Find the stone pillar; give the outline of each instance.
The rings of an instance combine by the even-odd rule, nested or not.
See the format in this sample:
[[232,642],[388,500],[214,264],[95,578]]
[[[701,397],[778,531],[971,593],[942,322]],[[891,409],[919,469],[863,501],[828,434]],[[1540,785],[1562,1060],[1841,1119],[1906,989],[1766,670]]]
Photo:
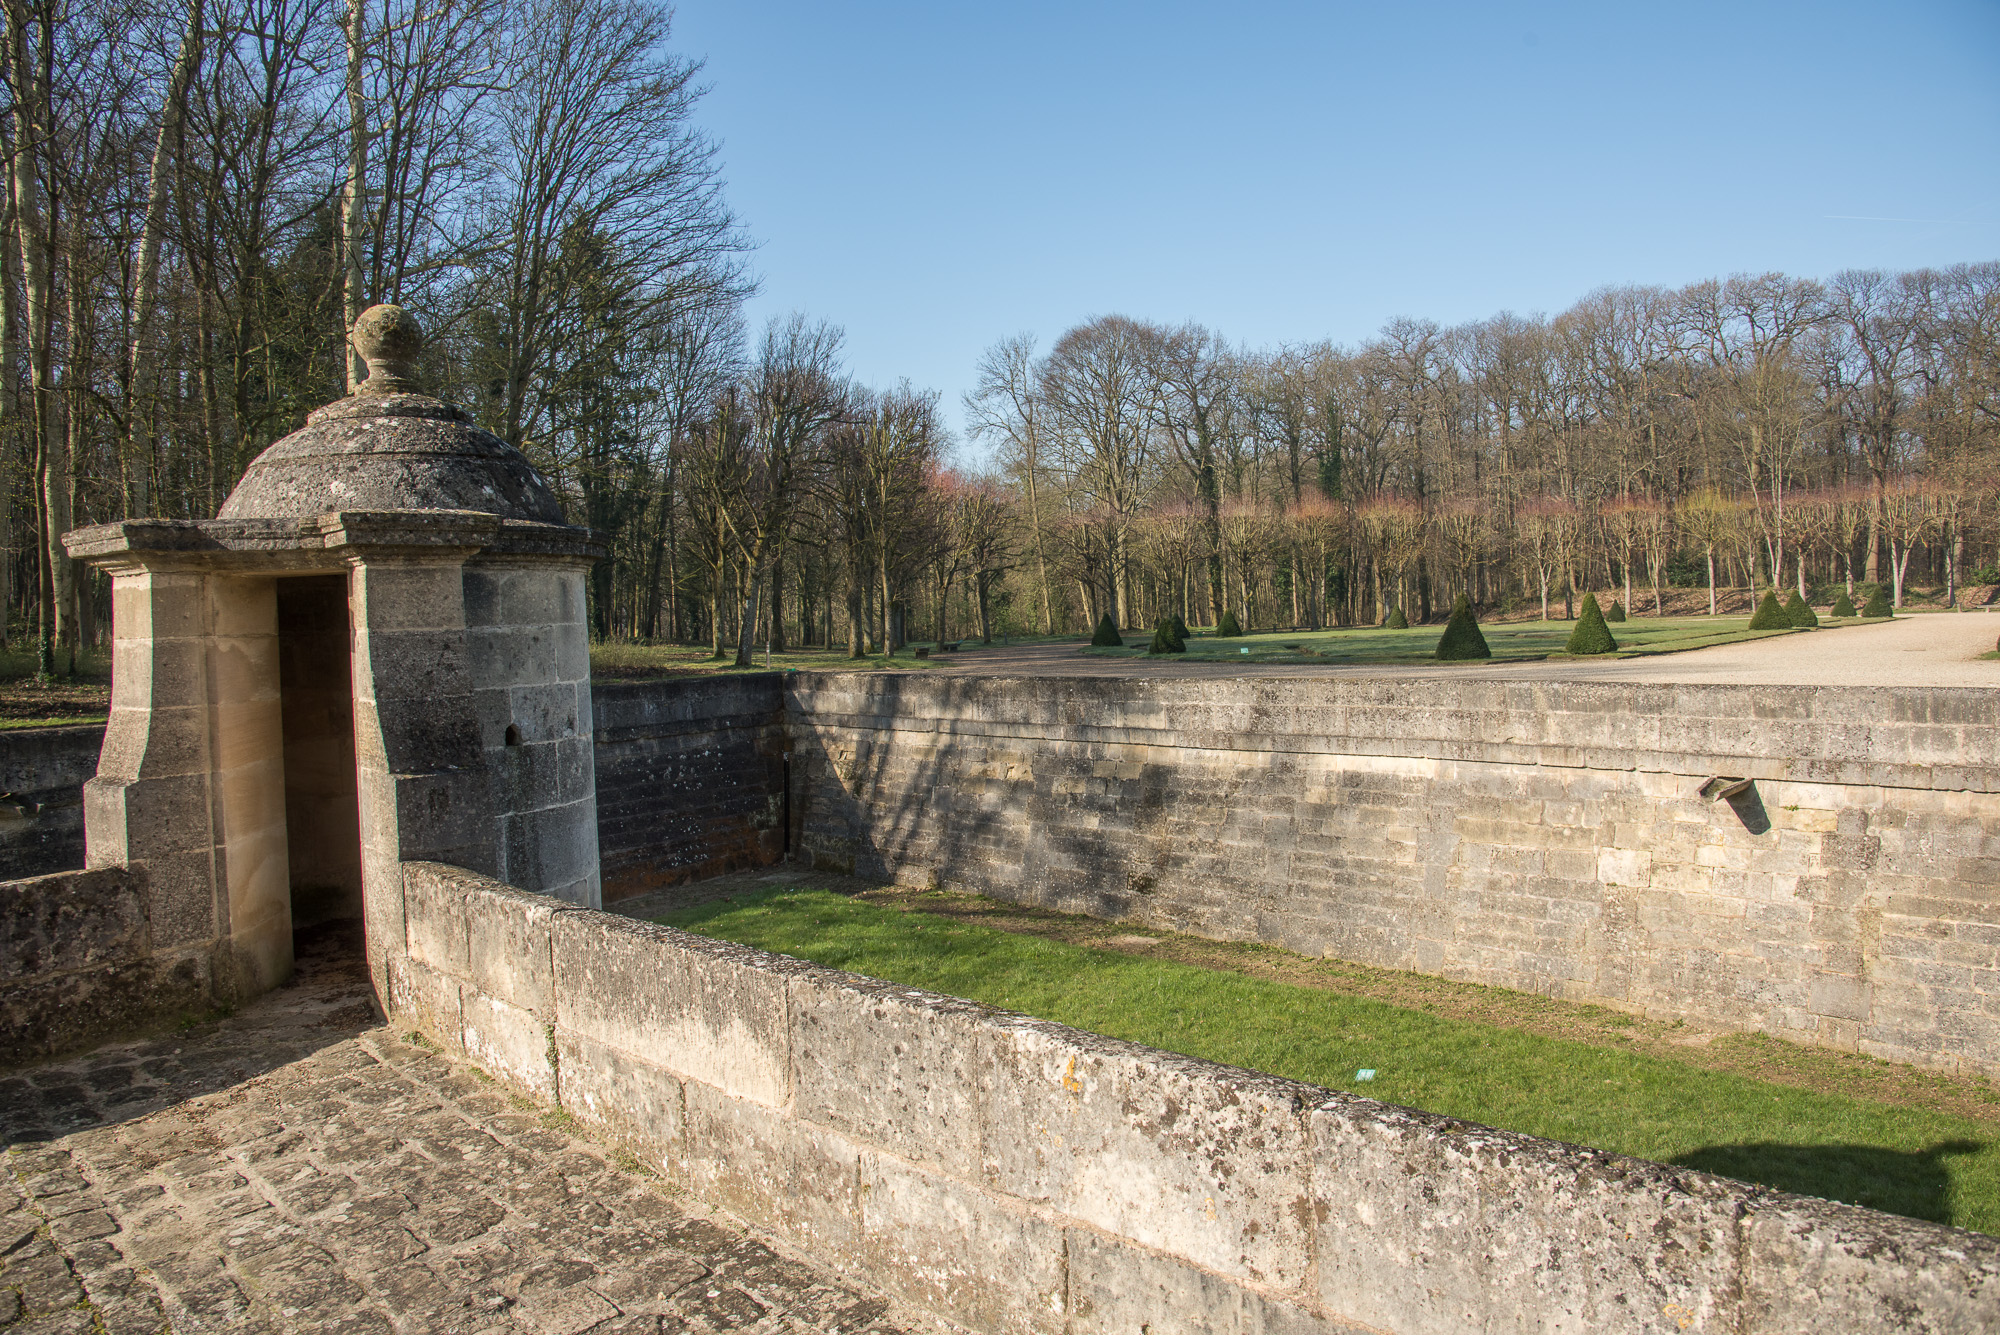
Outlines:
[[197,951],[218,961],[213,988],[225,1000],[250,997],[288,978],[292,963],[274,592],[269,577],[224,575],[200,569],[135,564],[113,567],[114,669],[111,713],[97,775],[85,785],[86,862],[91,867],[143,864],[147,872],[149,924],[154,951]]
[[469,562],[464,573],[468,655],[496,821],[498,880],[588,907],[601,907],[585,583],[588,564],[545,557],[489,558]]
[[434,860],[490,875],[497,873],[483,754],[467,663],[461,551],[410,555],[376,551],[357,554],[350,578],[356,760],[365,926],[370,970],[379,998],[387,999],[386,959],[404,943],[401,861]]

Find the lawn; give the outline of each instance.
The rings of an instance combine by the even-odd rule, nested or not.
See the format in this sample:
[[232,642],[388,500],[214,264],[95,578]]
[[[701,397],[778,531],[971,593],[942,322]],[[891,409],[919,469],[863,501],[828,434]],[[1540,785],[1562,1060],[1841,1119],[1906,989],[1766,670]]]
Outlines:
[[[1199,633],[1186,640],[1185,660],[1224,662],[1295,662],[1389,664],[1433,662],[1443,625],[1424,625],[1403,630],[1363,627],[1315,631],[1272,631],[1219,640]],[[1747,616],[1697,617],[1637,617],[1609,625],[1620,651],[1603,657],[1636,657],[1806,632],[1794,630],[1749,631]],[[1470,663],[1535,661],[1561,655],[1576,622],[1535,620],[1482,625],[1482,629],[1493,658]],[[1151,633],[1127,637],[1124,648],[1090,648],[1084,652],[1107,657],[1145,657]],[[1863,623],[1860,619],[1836,620],[1821,618],[1822,630]]]
[[598,642],[591,645],[590,654],[593,677],[598,680],[634,680],[694,674],[777,671],[800,669],[839,670],[922,670],[933,665],[927,660],[916,658],[909,646],[892,656],[875,655],[851,660],[844,648],[829,650],[815,647],[768,654],[759,648],[749,668],[735,667],[733,647],[725,649],[723,658],[717,660],[709,648],[674,644],[647,645],[627,642]]
[[[2000,1232],[2000,1122],[1773,1082],[1656,1056],[1451,1017],[1343,992],[1055,941],[815,890],[772,889],[669,914],[659,921],[709,935],[1158,1047],[1521,1132],[1705,1170],[1780,1188],[1990,1232]],[[1356,1081],[1362,1068],[1377,1072],[1372,1082]]]

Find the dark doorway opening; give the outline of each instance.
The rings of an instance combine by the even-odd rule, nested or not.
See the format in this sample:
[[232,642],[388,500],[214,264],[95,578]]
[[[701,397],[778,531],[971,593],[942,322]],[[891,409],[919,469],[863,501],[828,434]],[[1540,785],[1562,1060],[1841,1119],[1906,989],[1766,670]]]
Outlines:
[[285,577],[276,581],[286,813],[294,935],[326,924],[362,918],[362,887],[350,655],[348,584],[346,575]]

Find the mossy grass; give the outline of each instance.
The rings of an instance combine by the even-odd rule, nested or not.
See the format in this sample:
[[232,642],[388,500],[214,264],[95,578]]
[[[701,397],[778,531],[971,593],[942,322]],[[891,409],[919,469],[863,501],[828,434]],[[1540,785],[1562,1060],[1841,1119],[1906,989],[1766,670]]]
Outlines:
[[1792,625],[1773,588],[1764,593],[1747,627],[1754,631],[1783,629],[1788,628]]
[[1795,628],[1818,628],[1819,618],[1806,601],[1795,590],[1789,597],[1783,608],[1788,624]]
[[1863,618],[1889,618],[1895,614],[1884,584],[1877,584],[1870,593],[1863,607],[1861,614]]
[[1435,650],[1437,659],[1448,661],[1486,659],[1492,657],[1490,648],[1479,626],[1468,595],[1461,592],[1456,599],[1448,622]]
[[1615,599],[1605,615],[1608,623],[1624,623],[1627,619],[1627,614],[1624,606],[1621,601]]
[[1602,611],[1593,594],[1587,593],[1583,596],[1579,618],[1565,646],[1565,652],[1574,655],[1595,655],[1616,652],[1620,646],[1606,624]]
[[[1762,1184],[1976,1229],[2000,1230],[2000,1125],[1951,1112],[1892,1104],[1702,1067],[1692,1049],[1687,1062],[1389,1003],[1344,991],[1047,939],[816,890],[773,888],[684,910],[661,920],[699,933],[1067,1024],[1109,1036],[1519,1132],[1715,1172]],[[1370,1084],[1354,1082],[1363,1067],[1378,1072]]]
[[1852,618],[1858,615],[1857,610],[1847,592],[1844,588],[1837,595],[1830,609],[1830,616],[1837,618]]
[[1384,623],[1384,628],[1392,630],[1403,630],[1409,628],[1409,623],[1401,605],[1391,609]]
[[1092,647],[1123,647],[1123,639],[1111,613],[1107,611],[1103,615],[1097,625],[1091,641]]
[[1245,634],[1235,611],[1226,609],[1222,613],[1214,632],[1213,638],[1237,638]]

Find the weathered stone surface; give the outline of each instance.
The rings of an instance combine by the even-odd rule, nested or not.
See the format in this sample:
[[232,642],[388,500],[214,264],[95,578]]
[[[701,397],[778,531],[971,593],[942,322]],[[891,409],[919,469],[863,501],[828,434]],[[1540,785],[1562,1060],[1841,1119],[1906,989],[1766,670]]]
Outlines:
[[76,1049],[91,1042],[208,1010],[217,998],[212,954],[201,948],[155,951],[149,919],[150,880],[146,870],[108,867],[0,883],[0,1066],[12,1066]]
[[[914,991],[863,977],[822,970],[795,978],[790,990],[795,1104],[797,1115],[968,1181],[981,1177],[986,1093],[981,1087],[992,1057],[987,1041],[995,1012],[975,1003]],[[869,1071],[869,1080],[856,1081],[855,1071]]]
[[991,1020],[977,1050],[982,1061],[984,1178],[1000,1190],[1225,1275],[1288,1289],[1304,1284],[1310,1267],[1313,1200],[1304,1109],[1322,1092],[1313,1087],[1090,1035],[1059,1025],[1010,1017]]
[[[1400,1331],[1899,1331],[1922,1306],[1933,1330],[1975,1330],[1996,1311],[2000,1241],[1454,1121],[1155,1050],[600,913],[558,908],[449,869],[410,869],[440,890],[409,899],[411,940],[440,940],[439,924],[518,914],[517,950],[538,931],[550,936],[553,1091],[574,1118],[613,1137],[691,1192],[904,1299],[980,1331],[1197,1329],[1272,1335],[1357,1329]],[[468,952],[455,986],[467,1034],[482,997]],[[413,981],[404,1023],[444,1009],[438,984]],[[550,1073],[508,1076],[516,1088],[545,1097]]]
[[784,854],[786,728],[780,674],[747,675],[651,682],[597,682],[592,691],[597,829],[607,902],[722,873],[773,864]]
[[733,1329],[885,1335],[933,1326],[745,1234],[740,1225],[707,1215],[538,1108],[507,1099],[470,1067],[408,1043],[372,1021],[364,972],[308,956],[299,983],[251,1005],[233,1019],[163,1042],[112,1048],[60,1065],[34,1068],[0,1086],[0,1127],[10,1148],[0,1158],[0,1325],[23,1332],[396,1331],[430,1335],[668,1332]]
[[558,914],[551,923],[552,950],[557,987],[556,1024],[730,1095],[777,1108],[791,1101],[791,1060],[787,972],[811,968],[760,952],[606,914],[577,911]]
[[0,789],[10,795],[0,803],[0,878],[21,878],[84,866],[81,787],[95,772],[105,729],[103,724],[60,727],[16,729],[0,733]]
[[1494,1332],[1640,1332],[1660,1329],[1734,1330],[1739,1319],[1742,1217],[1759,1195],[1753,1189],[1704,1175],[1502,1132],[1362,1099],[1337,1096],[1311,1113],[1318,1202],[1319,1293],[1326,1305],[1363,1323],[1424,1335],[1476,1328]]
[[[1991,900],[2000,879],[2000,719],[1988,691],[1657,686],[1475,680],[991,678],[826,673],[787,678],[797,851],[816,866],[906,884],[956,886],[1055,908],[1705,1021],[1914,1062],[2000,1071],[2000,939]],[[1703,802],[1695,790],[1718,773],[1757,780],[1736,804]]]
[[421,509],[475,511],[546,523],[563,523],[562,510],[546,483],[519,452],[475,425],[465,410],[420,393],[348,397],[310,413],[306,426],[271,445],[252,462],[218,514],[221,519],[311,517],[335,510],[380,511]]

